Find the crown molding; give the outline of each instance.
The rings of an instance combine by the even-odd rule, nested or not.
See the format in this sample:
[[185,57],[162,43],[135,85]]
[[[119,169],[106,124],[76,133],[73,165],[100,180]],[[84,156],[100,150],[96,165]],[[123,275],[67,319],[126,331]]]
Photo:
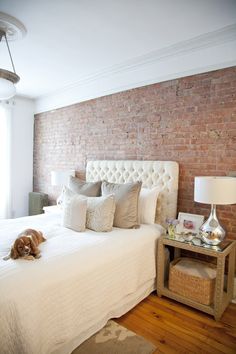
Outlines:
[[[166,75],[160,76],[156,76],[151,79],[139,81],[136,81],[135,85],[133,84],[118,85],[111,89],[100,89],[98,94],[92,94],[79,95],[79,97],[62,100],[63,90],[60,95],[53,95],[45,96],[42,103],[40,101],[36,102],[36,108],[35,112],[36,114],[65,107],[82,102],[97,98],[102,97],[120,92],[126,91],[132,89],[149,85],[166,81],[173,80],[184,77],[198,74],[217,70],[226,68],[236,66],[236,60],[222,63],[215,65],[210,65],[202,67],[198,67],[190,70],[177,72],[173,74]],[[51,104],[51,98],[54,101]],[[56,103],[54,102],[56,98]]]
[[[127,76],[135,72],[137,73],[154,64],[160,63],[193,54],[199,51],[221,46],[231,42],[236,41],[236,23],[211,32],[206,33],[190,39],[182,41],[164,48],[159,49],[112,66],[103,69],[85,77],[82,77],[75,83],[68,85],[61,89],[55,90],[46,94],[36,98],[36,108],[38,112],[43,110],[43,101],[48,101],[53,97],[55,101],[56,96],[62,97],[63,94],[67,95],[73,92],[79,92],[84,87],[93,85],[97,86],[102,80],[112,80],[115,76],[127,74]],[[101,89],[99,93],[91,96],[78,94],[76,102],[72,99],[67,105],[93,98],[106,95],[104,93],[109,94],[123,90],[146,85],[152,83],[159,82],[183,76],[187,76],[186,73],[192,74],[214,70],[230,66],[236,65],[236,56],[234,61],[232,60],[221,62],[217,65],[206,65],[206,67],[201,67],[201,72],[199,68],[183,71],[181,70],[169,75],[158,75],[151,79],[141,80],[137,79],[136,83],[121,85],[118,84],[116,88],[108,89]],[[63,106],[56,105],[55,109]]]

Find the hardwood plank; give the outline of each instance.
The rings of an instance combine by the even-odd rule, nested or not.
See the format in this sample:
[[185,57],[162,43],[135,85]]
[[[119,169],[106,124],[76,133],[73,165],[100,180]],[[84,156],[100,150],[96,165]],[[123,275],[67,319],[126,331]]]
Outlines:
[[[158,315],[158,319],[157,320],[156,325],[158,325],[158,330],[162,329],[164,331],[165,335],[168,339],[172,341],[173,339],[173,333],[175,336],[175,348],[178,348],[180,343],[181,343],[181,349],[185,348],[187,352],[188,351],[197,352],[199,353],[204,347],[206,353],[211,353],[212,351],[213,350],[208,350],[210,345],[206,346],[205,343],[206,338],[203,336],[199,336],[199,334],[197,334],[197,338],[193,338],[196,336],[192,336],[188,328],[186,328],[183,326],[179,326],[173,321],[173,317],[168,319],[162,316]],[[150,319],[150,314],[147,314],[146,319],[148,322],[148,316]],[[195,347],[193,351],[193,343]],[[218,354],[221,351],[217,351]],[[177,336],[177,331],[179,331]],[[146,308],[145,311],[146,313]]]
[[121,324],[132,330],[135,322],[135,332],[140,335],[144,337],[155,344],[160,352],[174,354],[179,353],[194,353],[188,349],[188,345],[183,349],[178,348],[178,341],[179,339],[174,333],[164,330],[160,327],[155,327],[151,324],[144,320],[142,324],[138,322],[140,321],[140,316],[135,314],[129,314],[129,318],[125,320],[125,322],[121,321],[117,321]]
[[222,353],[229,354],[236,354],[236,304],[230,304],[223,315],[220,321],[216,322],[213,317],[204,313],[166,298],[158,298],[154,292],[129,312],[115,321],[147,339],[157,346],[156,354],[164,353],[167,354],[209,354],[218,354]]
[[[163,301],[158,301],[158,309],[156,303],[151,302],[147,301],[145,304],[145,310],[149,311],[151,316],[152,314],[158,316],[166,320],[171,321],[174,315],[175,317],[175,325],[181,327],[183,331],[184,328],[191,329],[191,331],[197,335],[199,339],[205,340],[204,336],[207,337],[210,343],[213,338],[214,342],[212,344],[214,345],[216,335],[221,337],[221,342],[226,346],[233,348],[235,348],[236,342],[235,338],[233,334],[232,329],[230,325],[224,325],[219,322],[215,322],[210,316],[206,315],[202,316],[202,313],[198,312],[198,317],[194,318],[191,318],[191,321],[189,321],[189,317],[180,313],[179,311],[175,311],[168,306],[163,305]],[[188,308],[188,309],[190,317],[193,311]],[[179,303],[175,303],[175,306],[178,307]],[[181,307],[177,309],[181,310]],[[229,335],[231,337],[229,340]]]
[[[199,333],[194,333],[194,337],[190,332],[188,328],[184,328],[184,326],[179,326],[175,324],[175,321],[173,321],[173,317],[168,320],[162,316],[157,317],[152,313],[148,313],[147,309],[140,308],[138,316],[145,322],[145,326],[147,329],[147,324],[155,325],[157,329],[154,334],[162,333],[162,339],[165,343],[174,345],[175,350],[181,345],[181,354],[184,348],[186,352],[199,353],[203,348],[205,353],[212,353],[214,348],[216,353],[221,353],[224,351],[221,351],[216,348],[212,347],[211,343],[206,344],[207,338],[203,336],[199,336]],[[179,329],[178,336],[176,334]],[[194,346],[194,351],[192,350]],[[131,316],[134,317],[134,314]]]

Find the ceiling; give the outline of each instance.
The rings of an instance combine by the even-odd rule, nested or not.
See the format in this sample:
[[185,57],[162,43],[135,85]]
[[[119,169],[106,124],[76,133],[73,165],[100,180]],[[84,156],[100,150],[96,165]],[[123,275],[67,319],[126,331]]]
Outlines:
[[[204,63],[200,60],[206,59],[206,69],[229,66],[236,63],[236,0],[96,0],[0,0],[0,11],[15,17],[23,23],[27,30],[27,34],[22,40],[9,42],[17,73],[22,78],[17,85],[17,93],[24,96],[51,101],[58,95],[72,97],[75,90],[81,96],[84,92],[84,99],[99,95],[99,92],[108,93],[152,82],[162,81],[167,78],[176,77],[176,73],[193,73],[195,67],[199,67],[198,71],[204,71]],[[5,69],[11,68],[8,55],[3,42],[0,46],[0,67]],[[186,62],[185,67],[175,67],[183,64],[183,60],[162,68],[164,61],[173,60],[172,54],[178,61],[178,56],[182,56]],[[209,53],[204,54],[201,50],[211,49]],[[153,67],[155,60],[159,62],[158,67]],[[194,55],[193,59],[186,57],[190,54]],[[81,100],[78,95],[74,100]],[[216,51],[218,45],[219,57]],[[193,67],[189,67],[190,60]],[[227,45],[224,49],[219,47]]]

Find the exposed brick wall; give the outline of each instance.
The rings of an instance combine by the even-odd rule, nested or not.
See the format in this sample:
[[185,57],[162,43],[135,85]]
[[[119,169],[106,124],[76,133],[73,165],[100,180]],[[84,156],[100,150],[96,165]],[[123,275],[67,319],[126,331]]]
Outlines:
[[[174,160],[180,163],[180,172],[178,206],[179,211],[208,215],[210,207],[193,202],[193,189],[194,175],[224,175],[231,171],[236,171],[236,67],[221,70],[151,85],[99,98],[41,114],[35,115],[34,168],[34,190],[48,193],[51,200],[55,199],[56,190],[50,184],[50,172],[55,169],[75,169],[84,176],[86,160],[101,159]],[[218,207],[220,219],[225,225],[230,236],[236,238],[236,205],[230,206]]]

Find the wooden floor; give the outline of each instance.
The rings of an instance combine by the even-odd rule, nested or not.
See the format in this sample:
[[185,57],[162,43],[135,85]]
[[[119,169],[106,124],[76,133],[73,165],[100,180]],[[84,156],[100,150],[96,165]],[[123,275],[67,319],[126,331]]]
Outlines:
[[156,345],[157,349],[155,354],[160,353],[176,353],[187,354],[194,353],[198,354],[205,353],[213,354],[218,353],[236,354],[236,305],[231,303],[218,323],[211,316],[166,298],[158,298],[154,292],[146,299],[125,315],[115,321],[127,328],[144,337]]

